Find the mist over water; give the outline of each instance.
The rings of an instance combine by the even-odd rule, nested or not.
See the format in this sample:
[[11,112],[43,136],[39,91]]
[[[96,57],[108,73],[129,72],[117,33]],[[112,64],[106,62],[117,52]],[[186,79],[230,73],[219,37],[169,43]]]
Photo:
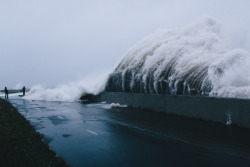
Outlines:
[[232,48],[232,41],[227,41],[227,37],[223,26],[216,20],[207,16],[200,18],[191,24],[184,27],[168,30],[160,30],[138,42],[132,49],[131,48],[117,67],[109,77],[106,87],[106,91],[116,91],[140,93],[159,94],[186,95],[197,95],[223,97],[246,98],[250,98],[250,73],[248,69],[250,62],[250,53],[242,49]]
[[227,29],[217,20],[207,16],[203,16],[187,26],[166,30],[162,29],[146,37],[131,48],[110,75],[105,74],[97,78],[92,77],[82,81],[59,85],[54,88],[48,88],[38,85],[32,87],[25,98],[35,100],[60,101],[73,101],[78,99],[83,95],[88,93],[97,94],[103,91],[124,92],[159,94],[186,95],[195,95],[237,98],[250,98],[250,72],[248,69],[250,62],[250,54],[248,51],[234,47],[234,41],[230,39]]

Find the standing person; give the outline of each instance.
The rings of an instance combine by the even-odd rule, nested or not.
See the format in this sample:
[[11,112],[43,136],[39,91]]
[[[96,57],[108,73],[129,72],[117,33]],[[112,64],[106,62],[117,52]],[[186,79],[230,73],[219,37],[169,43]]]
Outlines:
[[22,90],[23,92],[23,96],[25,96],[25,92],[26,90],[25,85]]
[[8,90],[6,86],[4,90],[5,92],[5,99],[8,99]]

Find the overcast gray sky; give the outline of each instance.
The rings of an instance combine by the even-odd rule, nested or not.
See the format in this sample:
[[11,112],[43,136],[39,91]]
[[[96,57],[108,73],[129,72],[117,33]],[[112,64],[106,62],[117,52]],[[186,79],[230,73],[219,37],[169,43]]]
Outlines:
[[95,0],[0,0],[0,60],[1,64],[0,79],[0,88],[6,86],[12,88],[20,82],[28,87],[37,84],[42,84],[49,87],[54,86],[72,81],[77,81],[89,75],[93,76],[111,70],[119,61],[123,57],[127,50],[144,37],[152,33],[161,28],[168,29],[183,26],[191,22],[201,15],[208,15],[219,20],[227,27],[231,34],[235,46],[249,50],[250,46],[248,29],[250,31],[250,1],[244,0],[190,0],[186,1],[182,0]]

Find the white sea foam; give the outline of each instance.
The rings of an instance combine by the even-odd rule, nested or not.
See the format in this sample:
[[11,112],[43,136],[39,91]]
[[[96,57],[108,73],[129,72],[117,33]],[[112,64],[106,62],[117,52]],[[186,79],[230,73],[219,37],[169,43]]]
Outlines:
[[201,94],[206,94],[212,96],[242,98],[250,98],[250,72],[249,68],[250,62],[250,53],[241,49],[234,49],[226,39],[223,26],[218,21],[209,17],[201,17],[200,19],[185,27],[168,30],[160,30],[137,43],[125,56],[112,74],[110,75],[106,89],[108,91],[121,91],[147,93],[166,93],[167,90],[169,94],[190,94],[190,90],[196,90]]
[[103,75],[99,77],[85,79],[78,82],[71,82],[67,84],[65,84],[59,85],[54,88],[46,88],[40,85],[33,86],[29,91],[24,98],[26,99],[33,100],[57,101],[74,101],[79,99],[82,95],[87,94],[97,94],[102,91],[103,91],[107,79],[107,75]]
[[122,105],[118,103],[112,103],[110,104],[111,108],[123,108],[128,106],[126,105]]

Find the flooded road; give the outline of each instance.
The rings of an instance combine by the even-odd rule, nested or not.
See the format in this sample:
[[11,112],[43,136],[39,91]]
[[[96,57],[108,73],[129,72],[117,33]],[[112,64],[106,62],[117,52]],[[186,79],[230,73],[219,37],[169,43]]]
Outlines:
[[125,107],[117,107],[113,108],[110,104],[102,103],[88,103],[80,101],[76,102],[60,102],[34,101],[24,100],[18,97],[14,97],[9,100],[14,106],[18,108],[19,112],[27,118],[36,129],[40,133],[44,134],[44,139],[55,152],[66,160],[69,165],[74,167],[81,166],[174,166],[250,166],[250,130],[233,126],[228,126],[220,124],[185,118],[159,113],[138,110]]

